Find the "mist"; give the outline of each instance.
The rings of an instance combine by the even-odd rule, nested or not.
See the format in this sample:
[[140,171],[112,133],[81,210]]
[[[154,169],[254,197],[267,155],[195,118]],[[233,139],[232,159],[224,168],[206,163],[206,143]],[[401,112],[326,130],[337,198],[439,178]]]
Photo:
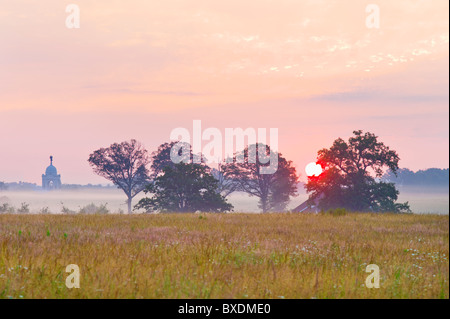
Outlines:
[[[28,191],[8,190],[0,192],[0,205],[6,203],[10,206],[14,207],[16,211],[21,207],[22,203],[28,204],[30,213],[42,213],[43,211],[54,214],[62,214],[64,209],[68,210],[74,213],[79,213],[81,209],[91,204],[100,207],[104,204],[109,213],[126,213],[127,209],[126,202],[126,197],[122,190],[111,188],[101,188],[97,189],[82,189],[70,190],[66,189],[50,191]],[[400,192],[398,202],[404,202],[408,201],[413,212],[419,214],[438,214],[449,215],[449,187],[432,187],[402,186],[396,185]],[[242,193],[233,193],[227,199],[234,207],[234,212],[241,212],[246,213],[259,212],[258,203],[258,199]],[[292,199],[287,208],[292,209],[299,205],[306,200],[308,196],[305,191],[300,186],[298,196]],[[145,193],[140,193],[133,200],[133,205],[137,204],[140,199],[146,197]]]

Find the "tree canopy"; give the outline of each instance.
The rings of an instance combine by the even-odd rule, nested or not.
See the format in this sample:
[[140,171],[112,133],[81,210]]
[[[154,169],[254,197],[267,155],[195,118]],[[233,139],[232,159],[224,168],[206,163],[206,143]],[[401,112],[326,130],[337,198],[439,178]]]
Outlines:
[[[259,206],[263,212],[276,211],[281,211],[285,210],[291,196],[297,195],[297,188],[298,178],[296,170],[291,161],[286,160],[280,153],[271,152],[269,146],[261,144],[261,149],[265,149],[265,153],[260,154],[258,144],[246,147],[243,151],[236,153],[232,163],[223,164],[224,177],[235,182],[238,184],[237,190],[259,198]],[[276,170],[273,174],[261,174],[261,168],[270,166],[269,162],[265,163],[264,157],[275,156],[278,162],[278,166]],[[237,161],[238,157],[244,161]]]
[[387,168],[395,175],[398,169],[399,155],[383,143],[378,141],[378,137],[369,132],[364,133],[359,130],[353,132],[354,136],[350,137],[347,142],[340,138],[336,139],[330,149],[323,149],[318,152],[317,163],[321,165],[324,171],[318,176],[309,177],[305,188],[310,194],[309,201],[314,202],[319,201],[319,207],[323,209],[344,208],[354,211],[401,212],[409,211],[408,203],[400,204],[395,202],[398,198],[399,193],[394,184],[378,181]]
[[152,184],[148,184],[144,192],[152,197],[141,199],[135,207],[137,209],[143,209],[147,211],[174,212],[194,212],[198,211],[207,212],[220,212],[232,210],[232,205],[226,202],[224,197],[217,192],[218,182],[209,172],[209,168],[204,165],[192,163],[180,163],[163,167],[163,173],[157,176]]
[[[158,176],[163,173],[164,168],[169,167],[175,167],[175,163],[171,158],[171,153],[175,152],[181,158],[184,163],[190,162],[196,157],[200,157],[202,164],[205,164],[205,160],[201,154],[193,154],[191,145],[189,143],[178,141],[173,141],[169,143],[166,142],[160,145],[156,151],[152,152],[151,157],[151,173],[152,180]],[[189,151],[183,154],[183,148]]]
[[218,186],[217,191],[226,198],[233,193],[239,191],[239,182],[226,176],[226,172],[224,171],[226,168],[226,163],[224,162],[219,164],[217,169],[215,168],[211,169],[211,173],[214,178],[218,181]]
[[95,173],[114,183],[116,186],[124,191],[127,197],[128,213],[131,213],[131,207],[132,200],[136,195],[142,191],[149,182],[149,172],[146,166],[149,164],[148,153],[138,141],[133,139],[120,143],[115,143],[106,148],[101,148],[90,154],[88,161]]

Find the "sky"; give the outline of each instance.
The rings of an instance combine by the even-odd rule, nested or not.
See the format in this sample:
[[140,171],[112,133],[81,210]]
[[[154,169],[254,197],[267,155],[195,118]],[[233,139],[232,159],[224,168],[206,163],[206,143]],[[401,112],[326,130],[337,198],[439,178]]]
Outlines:
[[[301,178],[305,178],[304,166],[315,159],[319,149],[330,146],[337,137],[347,139],[357,129],[375,133],[380,140],[399,153],[400,165],[414,170],[449,167],[449,21],[447,0],[301,0],[154,1],[146,0],[70,0],[1,0],[0,11],[0,181],[24,181],[40,184],[51,154],[65,184],[107,183],[92,172],[87,161],[89,154],[101,147],[133,138],[140,140],[151,153],[159,144],[169,141],[171,131],[179,126],[192,130],[193,120],[201,120],[203,128],[214,127],[224,132],[225,128],[278,128],[279,151],[296,166]],[[80,28],[66,28],[67,4],[77,4],[80,10]],[[365,12],[368,4],[376,4],[379,9],[379,28],[369,28],[365,21],[373,12]]]

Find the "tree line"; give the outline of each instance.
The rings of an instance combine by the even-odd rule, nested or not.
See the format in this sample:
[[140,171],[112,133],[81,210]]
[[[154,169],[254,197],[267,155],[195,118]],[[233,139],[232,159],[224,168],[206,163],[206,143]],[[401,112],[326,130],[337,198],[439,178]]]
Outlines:
[[[192,154],[192,149],[189,144],[190,157],[199,156],[201,160],[197,161],[174,163],[170,156],[176,141],[161,144],[154,152],[150,153],[137,141],[133,139],[120,143],[115,143],[105,148],[101,148],[91,153],[88,160],[95,173],[107,179],[123,190],[127,197],[128,213],[133,212],[132,199],[142,191],[149,196],[140,200],[134,208],[150,212],[154,211],[163,212],[221,212],[230,211],[234,208],[227,200],[228,196],[234,192],[242,192],[258,198],[259,208],[264,212],[278,212],[285,211],[290,199],[297,195],[298,175],[292,161],[288,160],[280,153],[274,153],[278,158],[278,170],[273,174],[261,174],[260,169],[264,162],[259,160],[260,156],[267,157],[271,152],[269,145],[249,145],[243,150],[236,152],[231,160],[218,164],[216,168],[211,168],[202,154]],[[330,148],[319,150],[317,162],[324,170],[319,176],[309,176],[305,187],[309,195],[308,201],[312,204],[316,202],[321,209],[345,208],[352,211],[371,212],[409,212],[409,203],[396,203],[399,193],[394,184],[380,179],[387,169],[396,177],[400,158],[397,153],[379,140],[372,132],[353,131],[353,136],[346,141],[341,138],[336,139]],[[250,162],[250,158],[257,159]]]
[[[200,163],[188,162],[174,163],[171,159],[170,154],[176,141],[162,144],[150,155],[139,142],[134,140],[119,143],[115,143],[108,147],[97,150],[90,155],[88,160],[95,173],[111,181],[119,188],[123,190],[127,197],[128,212],[132,213],[132,199],[142,191],[149,196],[139,201],[135,208],[147,211],[176,212],[193,212],[197,211],[212,212],[221,212],[233,210],[233,206],[227,202],[227,197],[234,192],[244,192],[259,199],[259,206],[263,212],[285,210],[290,198],[297,195],[298,176],[292,162],[285,159],[280,153],[275,153],[278,158],[278,169],[274,174],[266,175],[260,173],[260,166],[269,164],[261,164],[259,160],[258,147],[251,145],[236,153],[230,163],[224,162],[219,164],[217,168],[211,168],[202,154],[194,154],[201,157]],[[256,162],[248,161],[249,156],[256,156]],[[267,156],[270,152],[270,146],[265,146]],[[244,162],[237,161],[236,157],[244,157]],[[190,154],[193,159],[192,149],[189,144]],[[183,149],[179,148],[180,156]]]
[[449,185],[449,169],[444,169],[432,168],[424,170],[420,170],[416,172],[406,168],[400,168],[396,174],[389,170],[383,177],[384,180],[390,182],[397,184],[404,185],[420,185],[448,187]]

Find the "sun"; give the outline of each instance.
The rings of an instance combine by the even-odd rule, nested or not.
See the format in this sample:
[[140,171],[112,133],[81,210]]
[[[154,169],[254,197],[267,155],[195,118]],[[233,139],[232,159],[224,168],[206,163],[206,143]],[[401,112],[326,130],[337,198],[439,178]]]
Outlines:
[[310,162],[305,168],[306,173],[308,177],[317,176],[319,176],[323,171],[321,165],[314,162]]

